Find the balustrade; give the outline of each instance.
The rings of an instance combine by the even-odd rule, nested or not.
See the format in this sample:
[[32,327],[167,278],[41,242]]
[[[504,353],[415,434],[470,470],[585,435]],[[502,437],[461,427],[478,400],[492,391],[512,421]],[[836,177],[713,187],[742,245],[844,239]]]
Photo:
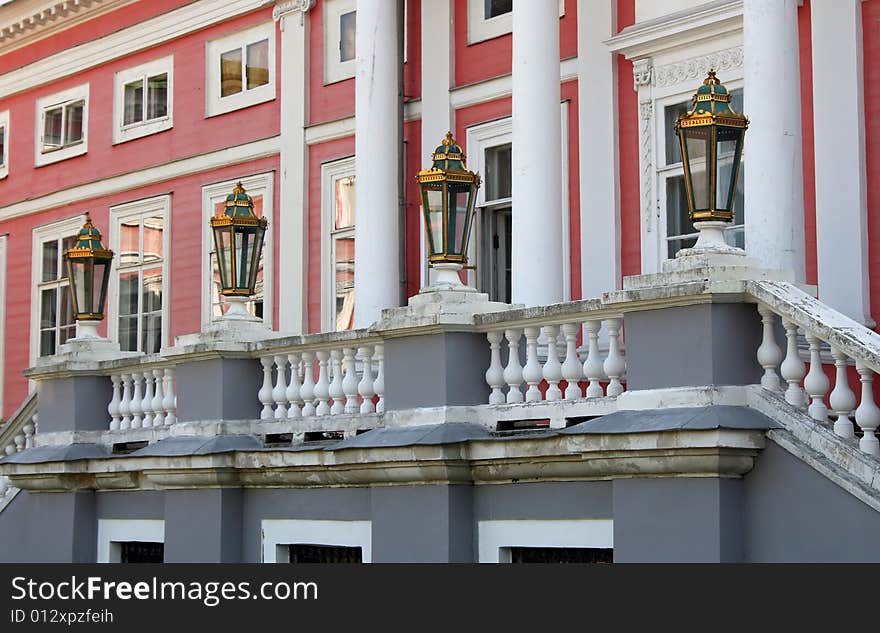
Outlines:
[[122,430],[168,426],[176,423],[176,411],[177,403],[174,386],[173,370],[170,366],[134,371],[129,368],[110,374],[110,379],[112,390],[112,396],[107,408],[110,419],[109,430]]

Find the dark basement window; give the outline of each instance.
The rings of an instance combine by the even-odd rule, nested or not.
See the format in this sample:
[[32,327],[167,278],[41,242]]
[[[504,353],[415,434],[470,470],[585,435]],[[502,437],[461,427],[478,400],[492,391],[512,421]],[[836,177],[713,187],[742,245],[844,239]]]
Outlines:
[[300,544],[292,544],[288,546],[290,563],[325,563],[329,564],[338,563],[362,563],[362,551],[361,547]]

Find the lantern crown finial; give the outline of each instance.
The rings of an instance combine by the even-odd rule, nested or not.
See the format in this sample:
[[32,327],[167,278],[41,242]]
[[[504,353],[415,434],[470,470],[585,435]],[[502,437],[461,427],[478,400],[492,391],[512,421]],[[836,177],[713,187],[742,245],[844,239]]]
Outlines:
[[707,74],[707,78],[703,80],[704,85],[708,85],[712,84],[716,85],[720,85],[721,81],[717,78],[715,69],[710,69]]
[[253,198],[247,194],[241,181],[238,181],[234,187],[231,193],[227,196],[225,204],[225,215],[232,217],[250,217],[254,216],[253,209],[254,205]]
[[102,236],[99,230],[94,225],[90,217],[90,213],[86,210],[84,223],[77,235],[77,241],[72,250],[76,250],[80,251],[84,249],[92,252],[96,251],[107,252],[102,243],[101,244]]

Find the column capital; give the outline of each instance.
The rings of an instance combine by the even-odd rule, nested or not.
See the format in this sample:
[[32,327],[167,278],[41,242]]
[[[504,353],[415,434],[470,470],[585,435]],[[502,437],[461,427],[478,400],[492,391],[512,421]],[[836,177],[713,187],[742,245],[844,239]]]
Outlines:
[[309,11],[315,4],[315,0],[277,0],[273,12],[273,19],[277,21],[292,14],[299,13],[303,14]]

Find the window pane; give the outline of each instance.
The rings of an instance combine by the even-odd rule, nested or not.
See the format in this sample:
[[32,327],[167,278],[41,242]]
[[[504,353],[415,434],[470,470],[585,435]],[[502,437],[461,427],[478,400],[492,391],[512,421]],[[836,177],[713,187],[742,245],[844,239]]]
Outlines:
[[149,262],[159,260],[163,258],[163,235],[164,221],[162,217],[149,217],[144,219],[144,227],[143,262]]
[[80,101],[66,106],[65,119],[65,137],[64,144],[67,145],[81,142],[83,137],[83,123],[84,101]]
[[42,244],[42,268],[41,281],[50,281],[58,278],[59,256],[59,244],[57,240],[51,240]]
[[335,329],[339,331],[351,329],[353,325],[354,293],[354,256],[355,242],[353,234],[343,237],[338,237],[334,241],[335,260],[334,264],[335,304]]
[[63,109],[59,107],[47,110],[44,114],[43,143],[44,149],[52,148],[56,148],[61,146],[62,125]]
[[[68,250],[74,247],[77,241],[76,236],[70,236],[63,239],[61,243],[61,255]],[[60,263],[60,270],[59,274],[60,278],[65,279],[68,277],[68,271],[66,263],[62,260]]]
[[220,67],[221,97],[225,97],[242,91],[242,52],[240,48],[223,53],[220,58]]
[[58,345],[62,345],[75,336],[75,325],[70,325],[70,326],[59,328]]
[[139,275],[137,271],[128,271],[120,274],[119,279],[119,314],[122,316],[138,314],[138,280]]
[[70,285],[65,285],[60,288],[59,323],[60,328],[61,327],[74,325],[72,295]]
[[159,352],[161,347],[161,314],[152,314],[143,316],[142,324],[143,326],[141,336],[141,351],[148,354]]
[[613,549],[594,548],[554,547],[510,547],[511,563],[550,563],[561,564],[570,563],[593,564],[608,564],[613,563]]
[[512,0],[484,0],[484,18],[488,19],[512,12]]
[[355,220],[355,193],[356,189],[354,176],[337,180],[335,184],[336,188],[336,197],[335,228],[340,229],[354,226]]
[[0,166],[5,165],[5,146],[6,140],[5,142],[6,135],[4,127],[0,126]]
[[487,201],[509,198],[511,194],[511,143],[485,149],[485,166],[486,172],[485,197]]
[[167,116],[168,80],[168,74],[165,73],[148,78],[147,83],[147,119],[154,119]]
[[160,563],[164,562],[164,544],[153,542],[133,542],[124,542],[120,544],[121,552],[120,563]]
[[341,563],[354,564],[362,562],[362,552],[361,547],[301,544],[290,544],[289,549],[289,563],[309,563]]
[[268,40],[264,40],[247,46],[247,88],[252,89],[269,83],[269,66],[268,61],[269,51]]
[[679,116],[689,111],[691,103],[688,101],[673,105],[664,108],[665,131],[665,149],[666,165],[671,165],[682,161],[680,142],[674,128]]
[[119,336],[118,336],[120,347],[122,351],[137,351],[137,316],[119,317]]
[[340,41],[339,45],[340,51],[340,63],[354,59],[356,54],[356,12],[353,11],[340,15]]
[[136,264],[139,260],[139,232],[140,222],[136,219],[121,222],[120,229],[120,240],[119,265]]
[[161,268],[154,268],[143,271],[143,294],[142,309],[145,313],[161,311],[162,305],[162,272]]
[[143,120],[143,81],[141,79],[127,84],[124,87],[123,125],[128,125],[139,122]]
[[684,175],[677,175],[666,178],[667,235],[672,236],[690,234],[696,232],[689,218],[686,189]]
[[57,311],[57,288],[44,289],[41,293],[41,306],[40,310],[41,318],[40,325],[41,329],[52,328],[56,327]]
[[46,356],[54,354],[55,350],[55,328],[41,331],[40,336],[40,356]]

